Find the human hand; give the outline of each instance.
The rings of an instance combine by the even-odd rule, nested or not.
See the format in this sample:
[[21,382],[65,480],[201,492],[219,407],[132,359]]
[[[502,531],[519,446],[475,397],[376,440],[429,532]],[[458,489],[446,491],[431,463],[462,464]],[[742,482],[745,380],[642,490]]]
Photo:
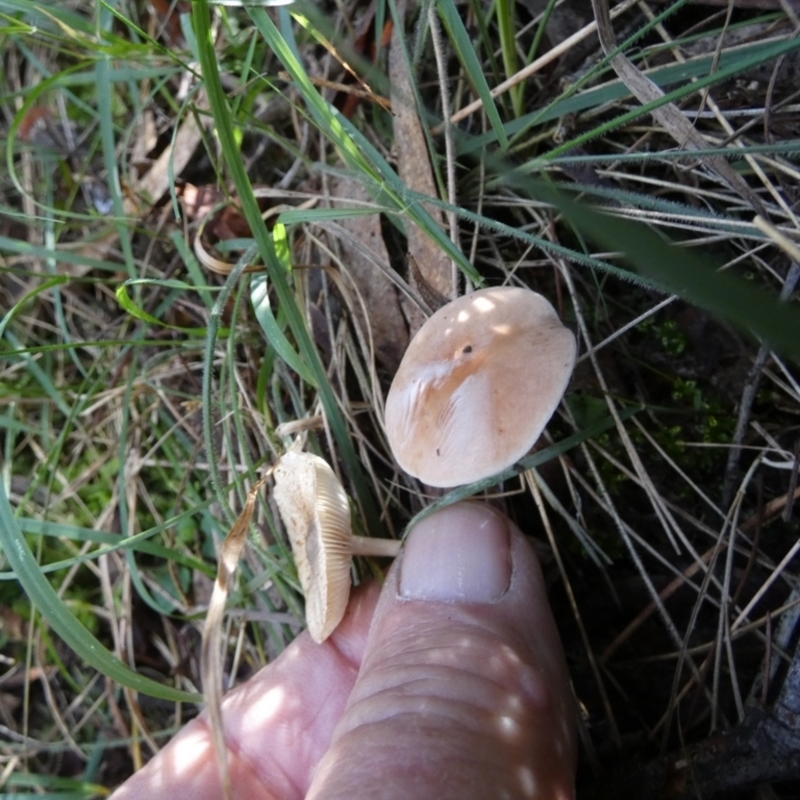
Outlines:
[[[233,793],[237,800],[331,800],[356,796],[392,800],[518,798],[565,800],[572,797],[576,750],[573,703],[564,658],[536,557],[520,530],[488,505],[470,502],[453,505],[424,519],[411,532],[382,589],[373,582],[353,592],[346,617],[328,641],[318,646],[304,632],[274,662],[224,697],[223,715]],[[187,725],[156,757],[117,790],[112,799],[220,798],[222,793],[211,736],[204,714]]]

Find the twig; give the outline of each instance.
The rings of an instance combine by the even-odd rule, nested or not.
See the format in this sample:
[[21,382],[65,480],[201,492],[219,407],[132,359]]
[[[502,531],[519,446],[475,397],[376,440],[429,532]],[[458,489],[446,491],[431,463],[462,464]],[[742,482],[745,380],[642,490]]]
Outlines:
[[[730,504],[741,453],[741,446],[750,417],[751,411],[763,369],[770,355],[771,349],[769,343],[762,343],[747,378],[740,402],[738,418],[732,439],[732,447],[729,453],[725,471],[721,503],[724,509]],[[793,292],[800,278],[800,265],[792,262],[780,294],[780,299],[785,302]]]
[[[497,85],[490,93],[493,99],[500,96],[521,82],[529,78],[570,50],[574,46],[595,32],[597,28],[596,22],[592,22],[582,28],[508,79]],[[481,108],[483,104],[482,99],[477,99],[451,116],[449,122],[454,124],[462,120]],[[639,2],[639,0],[626,0],[611,11],[612,18],[619,16]],[[438,135],[442,129],[442,124],[433,129],[433,133]]]
[[[601,46],[615,72],[631,93],[644,105],[664,97],[665,93],[620,52],[616,52],[616,45],[607,0],[592,0]],[[653,117],[678,144],[691,150],[707,149],[708,143],[674,103],[667,103],[650,111]],[[703,158],[704,163],[715,171],[733,190],[747,201],[762,217],[767,215],[761,200],[743,178],[724,158],[714,156]]]

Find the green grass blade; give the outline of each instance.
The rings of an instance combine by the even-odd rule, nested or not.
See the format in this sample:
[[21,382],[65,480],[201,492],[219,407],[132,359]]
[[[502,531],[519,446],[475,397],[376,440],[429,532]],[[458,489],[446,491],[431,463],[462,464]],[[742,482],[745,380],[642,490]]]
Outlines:
[[144,694],[175,702],[200,702],[201,696],[160,684],[135,672],[108,651],[78,620],[43,575],[20,529],[12,510],[2,481],[0,481],[0,546],[27,596],[53,630],[88,664],[114,681]]
[[268,289],[268,280],[266,275],[257,275],[251,279],[251,301],[255,314],[268,342],[283,360],[309,384],[315,385],[316,381],[311,371],[299,355],[289,343],[274,316],[270,304]]
[[[496,11],[502,58],[507,80],[518,72],[518,62],[516,48],[515,27],[514,23],[515,5],[514,0],[496,0]],[[523,85],[519,83],[509,90],[515,117],[519,117],[522,112],[522,95]]]
[[338,221],[338,220],[371,216],[378,213],[390,213],[391,209],[383,207],[374,207],[350,208],[340,207],[325,209],[292,209],[281,212],[277,217],[277,221],[287,226],[298,224],[312,224],[329,220]]
[[263,9],[251,8],[247,10],[267,42],[286,68],[319,128],[334,144],[354,174],[370,191],[379,203],[388,205],[409,218],[447,254],[474,284],[482,283],[481,277],[460,251],[450,240],[415,195],[410,195],[396,173],[367,138],[325,101],[311,82],[293,49]]
[[[210,28],[210,13],[208,0],[197,0],[193,7],[193,19],[201,65],[209,101],[221,146],[246,218],[264,263],[296,342],[310,369],[341,457],[370,531],[375,535],[380,534],[379,514],[348,431],[324,369],[313,346],[302,315],[295,302],[283,268],[276,255],[273,244],[262,217],[236,141],[227,100],[222,86]],[[249,13],[273,34],[273,44],[281,49],[281,55],[294,64],[294,55],[262,9],[248,9]]]
[[528,63],[532,62],[538,53],[540,45],[546,31],[547,25],[558,0],[548,0],[547,4],[543,12],[532,43],[527,54]]
[[[551,161],[580,143],[608,132],[667,102],[673,102],[720,81],[727,80],[742,72],[800,48],[800,40],[790,39],[779,42],[757,43],[722,53],[715,71],[710,71],[715,61],[711,55],[689,60],[682,64],[674,64],[645,71],[647,77],[662,88],[682,81],[681,86],[668,93],[666,97],[645,106],[635,108],[550,151],[531,162],[531,169],[543,161]],[[578,92],[581,84],[575,84],[564,94],[543,108],[524,115],[503,125],[507,138],[517,137],[530,128],[560,119],[564,116],[600,106],[611,101],[631,96],[629,90],[618,80]],[[496,142],[496,134],[492,130],[477,136],[469,136],[460,131],[457,146],[459,155],[480,150]]]
[[206,334],[206,329],[201,327],[183,327],[164,322],[150,314],[137,304],[129,295],[128,288],[134,286],[140,286],[153,285],[165,288],[189,290],[195,288],[183,282],[175,280],[166,281],[155,279],[129,279],[119,286],[115,292],[116,298],[122,309],[138,320],[154,326],[182,332],[188,335],[202,336]]
[[119,271],[119,265],[112,262],[89,257],[76,252],[51,248],[4,236],[0,236],[0,253],[15,254],[40,258],[44,260],[52,259],[57,264],[70,264],[114,273]]
[[[748,155],[795,155],[800,152],[800,139],[788,139],[774,144],[754,144],[748,143],[746,148],[712,147],[691,150],[691,155],[686,149],[677,148],[666,150],[654,150],[643,152],[588,154],[566,154],[558,156],[551,160],[541,159],[537,162],[528,162],[528,166],[543,168],[551,166],[578,165],[597,165],[609,163],[632,163],[639,164],[656,161],[667,162],[717,156],[723,156],[732,162],[744,160]],[[650,194],[641,196],[651,198]],[[582,187],[585,191],[588,187]]]
[[[121,537],[120,535],[59,522],[23,518],[18,520],[21,532],[28,534],[50,536],[56,538],[70,539],[81,542],[92,542],[105,546],[56,562],[39,565],[39,569],[44,574],[71,567],[75,564],[97,559],[101,556],[124,549],[130,549],[180,564],[203,573],[213,578],[215,571],[201,560],[192,556],[149,540],[158,531],[149,530],[131,537]],[[16,580],[16,574],[12,571],[0,572],[0,581]]]
[[36,26],[51,30],[59,26],[69,34],[80,32],[88,35],[92,33],[92,27],[86,17],[79,14],[59,3],[42,2],[36,3],[29,0],[0,0],[0,10],[11,13],[20,12],[24,15],[27,21]]
[[567,194],[547,184],[509,175],[508,182],[526,189],[531,195],[545,200],[558,208],[569,222],[600,245],[611,250],[623,248],[627,260],[639,274],[645,276],[667,293],[678,295],[693,304],[699,306],[768,342],[771,346],[800,363],[800,311],[797,306],[779,302],[777,297],[729,273],[716,270],[710,261],[692,250],[673,245],[644,225],[602,213],[573,199]]
[[637,107],[555,148],[547,154],[549,159],[553,158],[617,128],[627,124],[654,110],[670,103],[676,102],[702,89],[735,77],[766,62],[794,51],[800,48],[800,39],[788,39],[761,49],[757,54],[735,59],[730,66],[718,69],[687,83],[651,102]]
[[438,9],[447,33],[453,44],[456,53],[474,89],[483,102],[483,108],[500,145],[505,150],[508,146],[508,140],[494,99],[492,95],[482,66],[462,20],[461,16],[455,5],[454,0],[438,0]]
[[[659,287],[649,281],[646,276],[641,276],[603,260],[590,256],[583,252],[552,242],[548,239],[534,235],[518,227],[506,224],[485,215],[476,213],[459,206],[453,206],[445,201],[424,199],[424,201],[447,212],[453,212],[459,217],[470,222],[479,224],[483,228],[497,232],[519,240],[540,249],[584,266],[602,271],[624,280],[655,289]],[[414,195],[422,200],[420,195]]]

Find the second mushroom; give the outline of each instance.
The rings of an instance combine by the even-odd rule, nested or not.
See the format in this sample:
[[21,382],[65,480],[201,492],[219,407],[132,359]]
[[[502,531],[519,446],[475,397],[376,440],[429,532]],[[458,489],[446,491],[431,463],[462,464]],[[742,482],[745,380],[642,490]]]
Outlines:
[[384,556],[395,557],[402,543],[398,540],[355,536],[352,531],[349,502],[343,487],[329,465],[321,458],[313,454],[290,451],[281,457],[274,470],[275,483],[274,496],[289,537],[301,586],[306,602],[306,618],[310,636],[318,643],[324,641],[338,625],[345,613],[349,596],[351,558],[355,555]]

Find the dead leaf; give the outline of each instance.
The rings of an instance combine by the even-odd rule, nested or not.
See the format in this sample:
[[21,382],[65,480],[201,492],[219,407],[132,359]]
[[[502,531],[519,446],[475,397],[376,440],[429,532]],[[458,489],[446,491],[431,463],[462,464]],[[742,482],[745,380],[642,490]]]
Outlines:
[[[408,343],[409,335],[406,320],[401,310],[399,292],[389,277],[378,269],[373,261],[359,248],[343,237],[339,241],[344,267],[358,288],[366,308],[367,320],[363,315],[360,304],[354,303],[354,311],[363,327],[371,330],[377,361],[392,374],[396,371]],[[374,255],[374,259],[389,265],[389,257],[382,235],[378,213],[370,215],[346,218],[339,221],[340,226],[352,234],[355,239]],[[332,184],[332,197],[345,201],[368,202],[372,199],[360,184],[354,180],[340,178]]]
[[[142,179],[131,188],[133,194],[147,204],[146,212],[167,193],[172,179],[180,176],[193,156],[202,139],[202,128],[195,113],[188,113],[183,120],[171,146],[166,148]],[[126,198],[125,207],[126,214],[139,215],[143,209],[137,208],[133,200]],[[198,97],[195,105],[198,117],[208,106],[204,93]],[[209,115],[201,117],[203,127],[209,127],[214,122]]]
[[202,219],[212,211],[213,207],[222,201],[225,195],[219,188],[213,185],[197,186],[189,182],[178,188],[178,197],[188,222],[195,222]]
[[[430,163],[426,140],[414,102],[412,87],[412,77],[409,73],[403,46],[405,3],[398,3],[398,13],[401,24],[394,28],[389,58],[389,71],[392,90],[391,95],[394,118],[394,143],[399,175],[404,184],[417,193],[434,197],[438,195]],[[409,263],[409,282],[421,295],[451,297],[453,292],[452,281],[452,268],[450,260],[427,235],[409,220],[407,230]],[[427,209],[436,221],[443,223],[440,210],[429,205]]]

